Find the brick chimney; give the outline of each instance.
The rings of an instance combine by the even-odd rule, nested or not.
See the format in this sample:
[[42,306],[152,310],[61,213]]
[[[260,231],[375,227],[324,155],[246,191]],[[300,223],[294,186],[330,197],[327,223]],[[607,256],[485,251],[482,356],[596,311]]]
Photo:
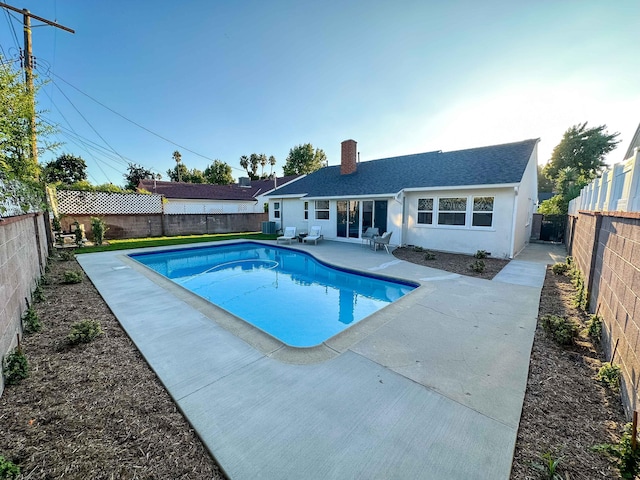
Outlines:
[[357,141],[351,140],[346,140],[341,143],[341,170],[340,168],[341,175],[348,175],[356,172],[357,166]]

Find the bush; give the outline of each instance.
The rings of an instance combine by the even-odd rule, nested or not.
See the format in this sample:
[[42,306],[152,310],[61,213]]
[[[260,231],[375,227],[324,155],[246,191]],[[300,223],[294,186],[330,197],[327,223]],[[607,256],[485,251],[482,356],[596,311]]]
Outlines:
[[22,316],[23,326],[25,333],[29,334],[41,331],[42,325],[39,318],[37,313],[33,307],[29,306]]
[[482,259],[487,258],[488,254],[485,250],[477,250],[477,251],[474,255],[475,258],[478,259]]
[[599,452],[604,453],[615,459],[622,478],[625,479],[634,479],[640,472],[640,448],[632,449],[632,423],[625,424],[623,433],[618,444],[602,444],[594,446],[593,450]]
[[70,249],[68,250],[64,249],[66,250],[61,250],[58,255],[59,255],[60,260],[65,261],[69,261],[74,259],[75,257],[75,249]]
[[587,324],[588,333],[589,337],[590,337],[594,340],[600,341],[602,332],[602,321],[599,316],[594,314],[590,316],[590,318]]
[[11,385],[16,384],[29,376],[29,367],[27,359],[20,348],[17,348],[6,356],[3,367],[3,371],[4,381],[6,385]]
[[413,249],[414,252],[422,252],[424,251],[423,247],[419,246],[414,246]]
[[17,479],[20,474],[20,468],[12,462],[6,459],[0,455],[0,479],[5,479],[10,480]]
[[476,260],[475,262],[470,265],[470,269],[477,273],[483,273],[486,267],[484,260]]
[[558,315],[545,315],[541,317],[542,326],[548,334],[549,333],[556,343],[563,345],[571,345],[578,334],[578,329],[576,324],[572,320],[557,316]]
[[103,219],[96,217],[91,217],[92,233],[93,231],[94,243],[97,245],[102,245],[103,243],[105,232],[109,229]]
[[100,323],[94,320],[83,320],[72,325],[70,334],[66,338],[67,342],[72,345],[75,345],[83,343],[88,343],[103,334]]
[[424,259],[427,260],[434,260],[436,259],[436,255],[432,252],[426,252],[424,256]]
[[569,270],[570,266],[566,263],[557,263],[553,265],[551,269],[554,274],[557,275],[563,275]]
[[46,298],[43,291],[42,286],[43,282],[42,281],[42,276],[41,279],[36,286],[32,294],[32,301],[35,303],[39,303],[45,300]]
[[68,284],[72,284],[81,283],[83,279],[83,277],[82,272],[76,271],[65,271],[64,274],[64,278],[63,283]]
[[615,392],[618,392],[620,387],[620,377],[621,373],[620,368],[618,365],[608,362],[604,362],[598,372],[596,379],[606,385],[610,389]]

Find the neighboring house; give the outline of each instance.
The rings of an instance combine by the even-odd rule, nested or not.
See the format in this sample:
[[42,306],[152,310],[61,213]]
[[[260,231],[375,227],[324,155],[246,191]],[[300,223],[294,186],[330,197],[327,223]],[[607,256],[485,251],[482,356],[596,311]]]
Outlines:
[[341,165],[326,167],[269,193],[269,220],[277,222],[278,227],[293,226],[305,231],[313,225],[321,225],[324,238],[348,242],[361,242],[361,236],[369,226],[377,227],[381,233],[392,231],[391,243],[397,245],[412,245],[435,250],[471,254],[484,249],[495,257],[512,258],[524,247],[530,238],[533,209],[537,201],[537,146],[539,138],[513,143],[449,152],[438,151],[363,162],[357,162],[356,142],[352,139],[342,142]]
[[180,214],[225,214],[248,213],[264,213],[265,205],[268,201],[265,196],[277,186],[284,186],[300,177],[294,175],[273,179],[250,181],[241,178],[239,184],[226,185],[198,184],[179,182],[167,182],[152,180],[143,180],[138,184],[138,189],[143,189],[152,193],[163,195],[165,199],[164,213],[169,215]]

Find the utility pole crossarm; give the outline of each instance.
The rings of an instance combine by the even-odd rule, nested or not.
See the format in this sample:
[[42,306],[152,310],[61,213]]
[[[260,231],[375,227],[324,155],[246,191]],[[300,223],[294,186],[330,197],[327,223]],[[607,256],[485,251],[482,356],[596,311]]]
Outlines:
[[75,31],[72,29],[57,23],[58,22],[51,21],[44,18],[31,13],[25,9],[20,9],[4,3],[0,2],[0,6],[16,12],[30,17],[47,24],[61,29],[71,33],[75,35]]

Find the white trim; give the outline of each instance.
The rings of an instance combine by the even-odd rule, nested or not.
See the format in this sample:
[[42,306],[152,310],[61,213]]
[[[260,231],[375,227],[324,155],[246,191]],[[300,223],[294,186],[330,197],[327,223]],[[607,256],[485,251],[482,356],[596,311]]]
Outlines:
[[425,187],[421,187],[405,188],[400,191],[411,192],[427,191],[442,190],[450,190],[487,189],[510,188],[515,187],[519,185],[519,183],[511,183],[507,184],[485,184],[477,185],[455,186],[447,186]]
[[340,196],[327,196],[305,197],[305,201],[306,199],[314,201],[319,200],[345,200],[374,199],[378,199],[382,198],[387,199],[391,199],[397,194],[391,193],[387,194],[362,195]]

